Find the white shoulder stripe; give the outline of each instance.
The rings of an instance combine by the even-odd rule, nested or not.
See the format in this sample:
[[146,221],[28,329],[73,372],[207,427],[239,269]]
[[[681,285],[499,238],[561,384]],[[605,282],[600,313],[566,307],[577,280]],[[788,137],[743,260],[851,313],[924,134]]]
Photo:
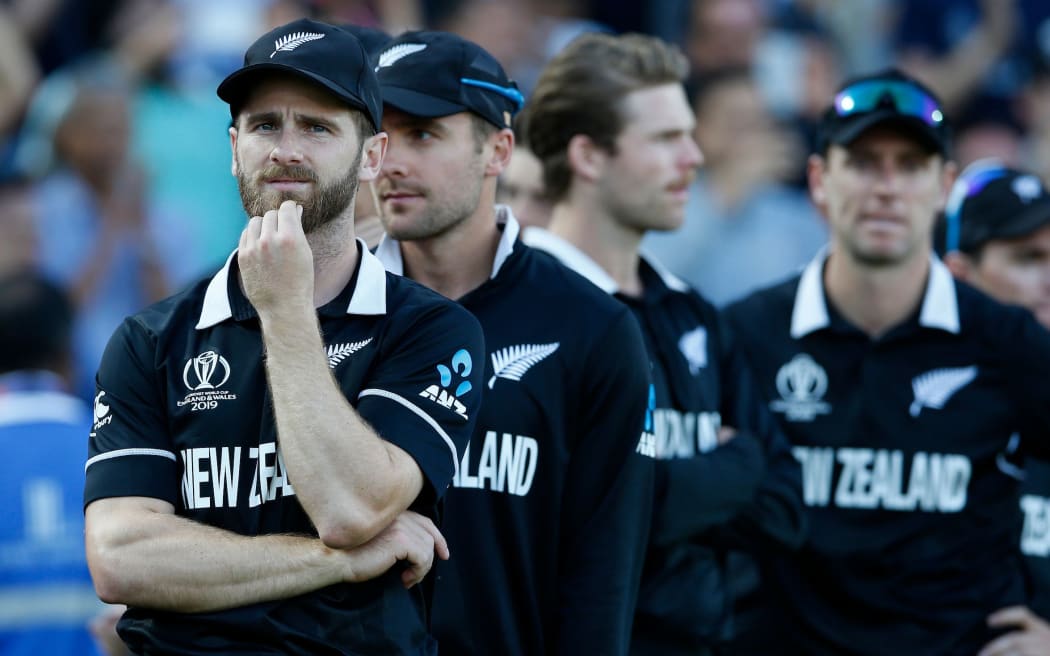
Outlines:
[[120,449],[97,455],[89,459],[85,465],[85,472],[93,464],[100,461],[118,457],[145,455],[164,457],[176,462],[176,457],[174,453],[166,450],[147,448],[128,448],[126,449]]
[[365,389],[359,393],[358,399],[367,396],[377,396],[387,398],[397,402],[407,408],[420,417],[440,435],[450,449],[454,465],[454,477],[458,477],[458,471],[459,457],[454,443],[450,437],[432,417],[416,405],[407,399],[397,394],[385,390],[375,389]]

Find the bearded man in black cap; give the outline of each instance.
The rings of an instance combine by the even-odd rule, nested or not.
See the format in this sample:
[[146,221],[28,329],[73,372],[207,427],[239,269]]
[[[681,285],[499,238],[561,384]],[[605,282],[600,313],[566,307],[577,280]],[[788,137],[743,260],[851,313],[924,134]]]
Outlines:
[[[785,430],[801,467],[811,538],[796,554],[770,557],[765,580],[774,612],[760,630],[775,641],[777,654],[976,654],[1002,627],[989,627],[988,616],[1000,608],[1026,603],[1024,566],[1017,547],[1018,483],[1001,469],[1014,434],[1050,436],[1050,335],[1024,309],[1002,306],[965,283],[956,282],[932,249],[932,228],[955,177],[946,119],[937,98],[918,81],[892,70],[845,82],[822,118],[819,149],[807,163],[810,195],[830,224],[831,244],[798,276],[729,306],[727,315],[751,361],[765,399]],[[1050,456],[1050,441],[1032,443],[1032,453]]]
[[98,372],[85,490],[87,555],[97,592],[105,601],[129,605],[117,629],[133,654],[275,653],[434,654],[437,647],[426,631],[425,597],[418,584],[437,556],[449,557],[444,539],[434,526],[437,505],[455,473],[479,404],[483,348],[480,326],[464,309],[410,281],[388,274],[354,235],[354,198],[360,181],[376,177],[386,148],[377,81],[363,47],[353,35],[327,24],[302,19],[268,32],[248,49],[244,63],[217,90],[231,108],[232,166],[249,219],[238,248],[215,276],[130,318],[113,335]]

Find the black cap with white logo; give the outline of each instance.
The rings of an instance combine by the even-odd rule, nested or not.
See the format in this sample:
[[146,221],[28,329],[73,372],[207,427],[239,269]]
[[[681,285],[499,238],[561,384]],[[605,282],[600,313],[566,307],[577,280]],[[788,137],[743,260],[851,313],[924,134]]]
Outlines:
[[254,42],[245,53],[243,67],[229,75],[217,88],[218,97],[231,105],[231,113],[235,114],[260,74],[279,72],[293,74],[320,85],[351,106],[365,112],[376,131],[380,129],[382,114],[382,103],[376,78],[366,50],[357,37],[338,27],[309,19],[299,19],[270,31]]
[[524,105],[524,99],[515,82],[509,78],[496,58],[476,44],[453,34],[436,31],[415,31],[402,34],[389,43],[379,55],[376,71],[384,103],[415,116],[426,117],[440,117],[466,111],[472,112],[500,128],[510,127],[512,117]]
[[948,252],[956,250],[966,253],[976,253],[988,241],[1024,237],[1050,224],[1050,192],[1036,175],[1008,167],[997,161],[989,159],[975,161],[960,175],[953,187],[946,205],[944,223],[944,250]]

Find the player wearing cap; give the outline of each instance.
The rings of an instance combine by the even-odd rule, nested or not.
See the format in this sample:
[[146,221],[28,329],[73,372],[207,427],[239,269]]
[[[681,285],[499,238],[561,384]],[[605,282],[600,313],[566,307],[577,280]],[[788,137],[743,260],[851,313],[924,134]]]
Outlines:
[[[961,173],[948,197],[943,220],[938,226],[939,246],[948,267],[957,278],[964,280],[998,300],[1028,308],[1045,327],[1050,328],[1050,193],[1036,175],[1005,166],[997,159],[975,161]],[[998,638],[981,652],[981,656],[1013,653],[1024,654],[1050,654],[1050,626],[1033,612],[1044,618],[1050,617],[1050,463],[1037,459],[1026,459],[1016,474],[1022,478],[1020,505],[1023,521],[1019,544],[1027,562],[1033,593],[1027,608],[1017,607],[997,611],[991,621],[996,625],[1018,629]]]
[[750,375],[713,305],[638,250],[646,231],[673,229],[682,223],[686,190],[702,156],[692,137],[695,120],[681,83],[688,68],[683,53],[657,38],[637,35],[586,34],[571,42],[543,69],[525,113],[528,137],[541,161],[554,205],[549,231],[527,229],[525,242],[552,253],[630,309],[642,326],[654,381],[656,477],[653,524],[632,636],[631,653],[640,655],[715,654],[731,636],[733,596],[726,561],[731,548],[796,546],[803,534],[799,468],[769,413],[762,408]]
[[[1016,546],[1017,482],[998,466],[1014,432],[1050,434],[1050,337],[1026,311],[1001,305],[966,284],[956,282],[931,249],[932,226],[954,178],[946,120],[934,95],[914,79],[892,70],[845,82],[821,120],[820,147],[807,163],[811,197],[830,223],[832,244],[801,275],[730,306],[727,314],[749,354],[768,404],[780,420],[802,465],[804,499],[810,515],[810,539],[796,556],[771,559],[767,580],[775,611],[764,631],[777,640],[778,654],[976,654],[995,632],[985,624],[989,612],[1026,601],[1023,565]],[[1047,443],[1033,444],[1046,455]]]
[[217,275],[128,319],[113,335],[99,369],[85,490],[87,555],[97,591],[104,600],[129,605],[117,631],[135,654],[435,654],[434,640],[427,634],[423,593],[415,585],[447,547],[433,523],[435,509],[458,465],[480,401],[482,337],[477,321],[458,306],[411,282],[389,274],[354,236],[352,207],[359,180],[375,177],[386,147],[377,82],[359,41],[347,32],[323,23],[301,19],[266,33],[247,50],[243,67],[224,80],[217,93],[231,105],[233,167],[249,219],[237,249]]
[[651,437],[643,432],[649,398],[648,371],[640,330],[630,312],[547,255],[528,248],[519,239],[519,226],[507,207],[495,205],[496,182],[514,146],[511,117],[521,107],[522,97],[495,58],[475,44],[445,32],[418,32],[401,35],[381,53],[377,72],[385,105],[383,126],[391,143],[377,184],[387,236],[376,253],[389,267],[456,299],[479,318],[485,331],[484,398],[477,428],[449,493],[443,530],[455,556],[437,572],[433,624],[443,653],[462,655],[623,654],[626,648],[649,525],[652,487]]

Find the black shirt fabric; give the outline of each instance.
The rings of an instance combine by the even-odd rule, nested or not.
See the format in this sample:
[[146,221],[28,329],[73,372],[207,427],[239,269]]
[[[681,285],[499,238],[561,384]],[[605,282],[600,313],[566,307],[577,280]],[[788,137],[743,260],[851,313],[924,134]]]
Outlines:
[[[1019,548],[1018,483],[1003,464],[1013,433],[1050,435],[1050,335],[1023,309],[1001,305],[966,284],[954,281],[944,265],[932,256],[923,303],[913,316],[875,340],[848,323],[825,298],[822,278],[825,255],[821,253],[800,276],[729,306],[727,316],[752,362],[763,394],[782,424],[802,465],[804,498],[809,514],[810,538],[796,557],[774,559],[769,571],[774,613],[783,634],[764,627],[784,654],[975,654],[992,636],[984,620],[994,610],[1026,601],[1025,581]],[[1029,445],[1046,456],[1046,443]]]
[[[525,241],[550,253],[629,307],[641,325],[652,372],[655,394],[654,431],[657,462],[652,531],[634,625],[631,652],[639,655],[698,654],[727,642],[732,628],[732,591],[725,567],[730,548],[773,548],[798,546],[804,531],[799,468],[784,437],[760,400],[749,370],[714,307],[683,282],[643,256],[639,267],[644,293],[637,298],[620,293],[614,280],[592,259],[570,243],[549,232],[529,228]],[[737,429],[736,437],[719,447],[718,433],[723,424]]]
[[[172,503],[178,516],[248,536],[283,533],[318,535],[297,499],[280,452],[257,315],[239,287],[235,252],[216,276],[128,318],[112,337],[98,371],[95,416],[86,471],[85,504],[108,497],[143,496]],[[480,406],[483,338],[478,322],[459,306],[413,282],[386,273],[376,258],[358,241],[359,262],[353,278],[337,298],[317,310],[328,362],[338,386],[363,419],[382,437],[410,453],[424,474],[424,491],[412,508],[436,519],[436,506],[457,470]],[[296,597],[217,612],[186,614],[131,607],[118,623],[118,633],[136,654],[433,654],[437,651],[426,627],[424,600],[420,585],[406,591],[396,567],[382,577],[360,584],[339,584]]]
[[1028,567],[1032,595],[1028,606],[1040,616],[1050,621],[1050,462],[1029,457],[1024,466],[1020,504],[1024,518],[1020,544]]
[[[653,464],[650,439],[644,434],[649,398],[649,376],[637,323],[627,310],[549,256],[528,247],[518,239],[519,226],[507,208],[497,206],[502,235],[490,279],[458,300],[482,322],[486,344],[484,397],[476,430],[447,496],[443,529],[453,556],[436,567],[434,629],[442,654],[468,655],[539,656],[546,654],[624,654],[650,524]],[[403,265],[398,242],[385,238],[376,251],[389,270],[401,273]]]

